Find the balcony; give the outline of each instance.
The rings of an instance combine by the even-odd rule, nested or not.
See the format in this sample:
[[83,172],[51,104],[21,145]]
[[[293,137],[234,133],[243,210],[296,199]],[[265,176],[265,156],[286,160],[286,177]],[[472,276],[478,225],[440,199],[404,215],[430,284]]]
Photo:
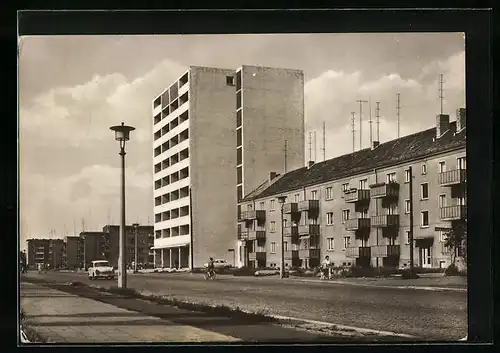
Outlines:
[[302,250],[298,250],[298,252],[299,258],[304,259],[319,259],[320,257],[320,249],[300,249]]
[[245,211],[241,212],[240,219],[243,220],[253,220],[257,219],[262,221],[265,220],[265,210],[253,210],[249,211]]
[[378,215],[380,216],[375,216],[371,217],[371,226],[375,228],[384,228],[395,227],[399,227],[399,215]]
[[258,251],[260,252],[251,252],[248,254],[249,258],[249,261],[253,261],[264,262],[266,261],[266,252]]
[[466,183],[467,175],[466,170],[464,169],[458,169],[456,170],[452,170],[440,173],[439,172],[438,178],[438,182],[440,186],[453,186],[462,184]]
[[297,250],[289,250],[284,252],[284,256],[285,260],[299,259],[299,251]]
[[353,258],[367,258],[371,257],[371,247],[367,246],[363,246],[365,247],[347,247],[346,250],[346,257]]
[[345,229],[349,231],[354,231],[364,229],[369,229],[370,227],[371,222],[370,218],[352,218],[354,219],[349,219],[345,221]]
[[390,182],[392,183],[375,184],[370,186],[371,190],[370,193],[371,198],[393,198],[398,197],[400,185],[399,184],[395,182]]
[[399,257],[400,253],[400,246],[398,245],[375,245],[377,246],[372,246],[371,253],[372,256],[377,257],[383,258],[390,257]]
[[248,240],[265,239],[266,237],[266,232],[263,230],[251,230],[249,231],[248,232]]
[[289,226],[283,228],[283,235],[286,237],[291,237],[298,236],[298,226]]
[[287,203],[283,205],[283,212],[284,214],[288,214],[297,213],[298,211],[298,204],[296,203]]
[[351,203],[364,202],[369,201],[370,197],[370,190],[359,189],[356,189],[345,192],[344,197],[345,202],[347,203]]
[[320,231],[319,225],[301,225],[299,226],[298,227],[298,232],[299,236],[311,235],[312,236],[319,235]]
[[303,211],[307,211],[309,212],[314,211],[318,211],[319,209],[319,200],[303,200],[305,201],[300,201],[297,205],[298,210],[299,212]]
[[241,230],[239,231],[238,232],[238,240],[248,240],[249,236],[249,231],[247,230]]
[[440,208],[440,219],[444,221],[467,219],[467,206],[463,205],[456,205],[452,206],[449,206]]

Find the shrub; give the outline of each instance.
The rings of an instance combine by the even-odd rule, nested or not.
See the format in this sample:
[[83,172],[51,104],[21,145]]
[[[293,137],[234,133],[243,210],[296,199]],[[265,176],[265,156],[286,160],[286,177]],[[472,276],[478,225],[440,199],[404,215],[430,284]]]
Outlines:
[[111,293],[125,296],[126,297],[138,297],[139,295],[135,289],[131,288],[121,288],[113,286],[114,287],[110,287],[108,291]]
[[413,269],[413,271],[408,268],[409,269],[404,269],[401,274],[401,278],[404,279],[415,279],[419,278],[419,277],[415,269]]
[[234,270],[233,273],[234,276],[254,276],[257,269],[250,268],[246,267],[242,267]]
[[445,276],[455,276],[459,275],[459,271],[457,266],[453,263],[447,267],[445,271]]

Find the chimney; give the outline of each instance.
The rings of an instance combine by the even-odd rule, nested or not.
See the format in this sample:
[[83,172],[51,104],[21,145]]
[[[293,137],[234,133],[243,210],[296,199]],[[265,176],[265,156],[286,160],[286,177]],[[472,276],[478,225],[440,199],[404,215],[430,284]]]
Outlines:
[[312,167],[313,166],[315,162],[313,161],[309,161],[307,167],[308,169]]
[[280,175],[276,172],[270,172],[269,175],[269,181],[275,180],[274,179],[278,176]]
[[466,109],[464,108],[460,108],[456,110],[456,130],[457,132],[462,130],[462,129],[466,127]]
[[372,147],[372,151],[373,150],[379,146],[380,144],[380,142],[378,141],[373,141]]
[[436,138],[440,138],[449,128],[450,123],[449,120],[449,115],[445,114],[438,114],[436,117]]

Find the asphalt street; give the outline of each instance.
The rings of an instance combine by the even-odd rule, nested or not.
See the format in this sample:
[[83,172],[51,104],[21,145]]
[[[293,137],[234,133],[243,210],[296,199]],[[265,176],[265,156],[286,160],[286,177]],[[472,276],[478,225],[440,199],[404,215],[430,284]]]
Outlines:
[[[424,340],[457,340],[467,335],[467,293],[452,291],[428,291],[408,289],[364,287],[326,283],[307,283],[284,279],[275,281],[241,277],[220,276],[214,281],[205,281],[202,275],[194,274],[128,274],[128,287],[151,292],[193,302],[226,305],[242,309],[304,319],[412,335]],[[40,276],[49,280],[60,281],[78,281],[88,284],[93,283],[103,286],[114,286],[117,282],[108,280],[90,281],[84,273],[48,272],[43,274],[28,274],[28,276]]]

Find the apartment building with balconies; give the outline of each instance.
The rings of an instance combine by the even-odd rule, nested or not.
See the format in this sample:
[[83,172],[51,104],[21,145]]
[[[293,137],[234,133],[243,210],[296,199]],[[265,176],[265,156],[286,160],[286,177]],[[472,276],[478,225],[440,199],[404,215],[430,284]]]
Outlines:
[[[287,162],[290,168],[296,168],[304,164],[303,75],[301,71],[244,66],[236,70],[192,66],[175,82],[153,101],[153,141],[155,235],[154,246],[156,266],[169,267],[201,267],[211,257],[233,262],[234,251],[238,245],[236,219],[239,213],[238,200],[242,198],[246,190],[253,190],[267,178],[268,168],[279,165],[277,172],[285,172],[284,145],[288,138]],[[262,237],[262,233],[251,233],[255,238]]]
[[36,268],[40,264],[53,269],[63,266],[63,259],[64,243],[62,239],[39,239],[35,238],[27,240],[27,266],[32,269]]
[[[410,228],[410,212],[413,212],[414,261],[417,267],[446,267],[450,261],[449,249],[444,248],[444,235],[447,230],[467,220],[465,109],[458,109],[456,121],[450,123],[448,115],[438,115],[436,127],[381,144],[377,142],[370,148],[297,169],[272,179],[243,199],[239,234],[246,234],[257,229],[266,234],[265,239],[255,239],[246,251],[239,252],[245,265],[253,267],[279,267],[281,259],[281,227],[284,235],[283,247],[286,266],[315,267],[327,254],[335,265],[384,266],[392,267],[408,264],[410,256],[409,236]],[[410,179],[412,183],[412,205],[410,201]],[[285,203],[279,203],[284,197]]]

